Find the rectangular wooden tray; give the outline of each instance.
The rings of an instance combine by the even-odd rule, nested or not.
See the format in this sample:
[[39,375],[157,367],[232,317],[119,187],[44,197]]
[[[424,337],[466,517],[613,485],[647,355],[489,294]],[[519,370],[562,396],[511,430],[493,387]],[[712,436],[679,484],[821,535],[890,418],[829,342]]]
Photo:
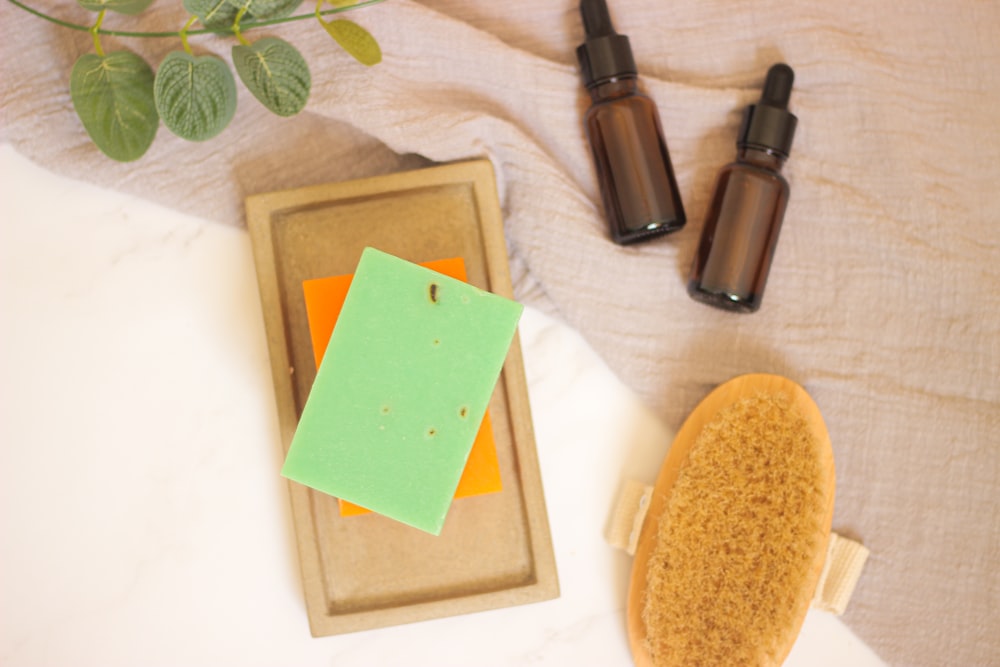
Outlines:
[[[317,637],[557,598],[558,583],[535,446],[520,345],[515,336],[490,405],[503,486],[502,492],[455,500],[438,538],[378,515],[340,517],[336,499],[293,482],[289,484],[310,629]],[[465,261],[470,283],[509,298],[512,294],[501,215],[491,163],[479,160],[366,179],[248,197],[246,207],[263,309],[284,451],[288,448],[316,372],[302,292],[302,280],[353,273],[362,251],[367,245],[415,262],[461,256]]]

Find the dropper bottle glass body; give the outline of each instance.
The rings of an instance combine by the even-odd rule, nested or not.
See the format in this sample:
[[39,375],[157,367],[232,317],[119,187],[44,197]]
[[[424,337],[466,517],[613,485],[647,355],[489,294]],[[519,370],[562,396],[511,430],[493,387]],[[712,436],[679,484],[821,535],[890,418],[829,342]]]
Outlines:
[[789,185],[780,172],[789,153],[797,120],[787,109],[794,75],[788,65],[778,64],[769,70],[760,103],[747,109],[739,135],[737,160],[723,167],[718,176],[688,284],[688,292],[693,299],[723,309],[738,312],[755,312],[760,307],[789,197]]
[[768,276],[789,195],[789,184],[779,172],[785,158],[763,149],[744,147],[739,150],[737,159],[720,170],[702,234],[688,291],[695,300],[728,310],[753,313],[759,308]]
[[618,244],[626,244],[678,230],[685,224],[686,219],[655,103],[638,89],[637,73],[628,38],[615,32],[604,0],[582,0],[580,6],[587,38],[577,51],[584,82],[591,96],[592,105],[585,114],[584,123],[592,151],[604,208],[612,239]]

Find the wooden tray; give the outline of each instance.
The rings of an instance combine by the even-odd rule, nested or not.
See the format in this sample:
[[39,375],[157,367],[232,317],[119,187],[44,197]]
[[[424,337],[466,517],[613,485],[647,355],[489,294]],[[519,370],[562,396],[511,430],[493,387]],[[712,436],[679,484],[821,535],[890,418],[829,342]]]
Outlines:
[[[441,536],[435,537],[378,515],[340,517],[336,499],[298,484],[289,484],[311,634],[323,636],[557,598],[558,583],[539,471],[519,341],[515,336],[490,406],[504,491],[454,501]],[[286,452],[316,372],[302,291],[302,280],[354,272],[363,247],[371,246],[414,262],[463,256],[470,283],[503,296],[513,296],[492,166],[484,159],[386,176],[248,197],[247,216],[258,277],[275,388],[283,448]]]

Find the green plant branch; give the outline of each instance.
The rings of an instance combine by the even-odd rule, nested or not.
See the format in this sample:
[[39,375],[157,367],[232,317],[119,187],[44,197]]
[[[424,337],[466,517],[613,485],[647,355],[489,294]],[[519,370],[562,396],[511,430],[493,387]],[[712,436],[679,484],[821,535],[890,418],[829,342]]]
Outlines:
[[190,55],[194,55],[188,41],[189,29],[197,19],[197,16],[191,16],[180,32],[180,38],[185,52]]
[[[155,32],[111,30],[99,28],[95,31],[93,26],[88,26],[70,22],[51,16],[29,6],[18,0],[7,0],[12,4],[27,12],[57,25],[70,29],[93,33],[96,39],[98,35],[143,38],[177,38],[182,36],[182,31],[171,31]],[[314,18],[314,13],[307,13],[280,18],[250,21],[240,25],[239,30],[244,31],[256,28]],[[381,3],[386,0],[364,0],[353,5],[328,9],[319,13],[322,15],[336,14],[367,6]],[[188,35],[217,34],[231,32],[224,29],[199,29],[184,32]]]
[[248,10],[249,6],[248,2],[239,10],[235,18],[232,28],[233,33],[237,39],[242,45],[246,46],[250,45],[249,41],[243,36],[241,28],[241,21]]
[[97,55],[103,58],[105,55],[100,39],[100,27],[106,15],[106,9],[101,8],[95,23],[89,30],[92,36],[95,51]]

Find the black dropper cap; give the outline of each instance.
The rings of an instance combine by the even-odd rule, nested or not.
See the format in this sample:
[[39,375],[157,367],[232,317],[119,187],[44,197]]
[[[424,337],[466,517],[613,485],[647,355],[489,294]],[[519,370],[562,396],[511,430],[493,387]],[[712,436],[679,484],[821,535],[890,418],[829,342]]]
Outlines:
[[581,68],[584,83],[588,88],[613,78],[636,75],[637,71],[628,37],[615,32],[605,0],[580,0],[580,11],[585,29],[586,41],[577,48],[577,55]]
[[780,63],[772,66],[768,71],[759,103],[748,107],[745,111],[737,142],[738,147],[760,148],[774,151],[787,158],[790,151],[797,123],[797,117],[787,110],[794,80],[794,71],[786,64]]

